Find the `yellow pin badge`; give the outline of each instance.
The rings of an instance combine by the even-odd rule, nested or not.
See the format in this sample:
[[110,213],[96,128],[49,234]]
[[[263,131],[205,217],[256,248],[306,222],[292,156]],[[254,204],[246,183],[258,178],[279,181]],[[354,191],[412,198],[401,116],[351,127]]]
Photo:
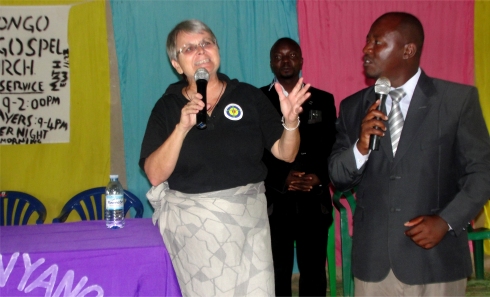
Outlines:
[[235,121],[240,120],[243,116],[243,111],[241,107],[238,104],[232,103],[226,106],[224,110],[224,115],[229,119]]

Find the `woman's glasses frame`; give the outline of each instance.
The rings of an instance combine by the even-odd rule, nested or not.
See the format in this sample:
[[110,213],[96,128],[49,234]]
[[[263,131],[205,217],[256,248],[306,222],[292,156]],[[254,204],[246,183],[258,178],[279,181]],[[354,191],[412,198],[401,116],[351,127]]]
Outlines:
[[188,43],[190,44],[185,44],[177,51],[176,55],[182,54],[188,56],[192,55],[197,52],[198,48],[200,47],[203,49],[208,50],[214,48],[217,44],[216,39],[214,39],[204,38],[203,40],[196,44]]

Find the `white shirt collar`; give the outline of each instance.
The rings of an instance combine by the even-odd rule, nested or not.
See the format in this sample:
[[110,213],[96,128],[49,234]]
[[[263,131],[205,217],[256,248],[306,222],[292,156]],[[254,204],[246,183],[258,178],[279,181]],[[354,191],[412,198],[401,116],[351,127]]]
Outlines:
[[421,74],[421,70],[420,67],[419,67],[415,75],[410,78],[405,84],[398,88],[403,88],[404,92],[405,90],[406,96],[404,97],[404,101],[407,97],[409,100],[407,101],[411,101],[414,91],[419,79]]
[[[397,88],[403,88],[404,92],[405,90],[406,95],[400,102],[400,106],[404,119],[405,119],[408,112],[409,106],[411,101],[417,84],[421,74],[421,69],[419,66],[418,70],[415,75],[410,78],[405,84]],[[387,114],[389,114],[392,104],[392,100],[390,96],[390,100],[385,100],[385,105],[387,112]],[[396,88],[391,88],[392,90]]]
[[[275,83],[279,81],[277,79],[275,76],[268,90],[269,91],[273,88]],[[284,95],[287,97],[289,94],[280,83],[278,84],[280,84]],[[303,82],[302,86],[306,85]]]
[[[273,88],[275,83],[279,81],[277,79],[274,75],[274,78],[269,88],[269,91]],[[281,86],[283,93],[287,98],[288,94],[288,93],[280,83],[279,83]]]

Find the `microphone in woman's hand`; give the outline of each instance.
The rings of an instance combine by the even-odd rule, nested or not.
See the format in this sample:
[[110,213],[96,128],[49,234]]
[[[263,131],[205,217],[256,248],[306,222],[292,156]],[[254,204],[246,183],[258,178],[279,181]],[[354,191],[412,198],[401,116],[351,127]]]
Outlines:
[[209,74],[207,70],[204,68],[199,68],[196,72],[194,76],[194,78],[196,82],[197,88],[197,92],[203,96],[202,100],[204,103],[204,108],[197,113],[196,118],[196,127],[201,130],[206,128],[207,126],[206,122],[207,114],[207,103],[206,94],[207,86],[209,78]]

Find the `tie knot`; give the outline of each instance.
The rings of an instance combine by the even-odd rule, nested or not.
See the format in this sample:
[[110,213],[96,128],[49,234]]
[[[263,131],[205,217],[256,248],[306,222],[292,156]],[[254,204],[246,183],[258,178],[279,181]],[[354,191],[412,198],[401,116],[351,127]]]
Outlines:
[[400,88],[401,89],[395,89],[389,92],[390,95],[393,100],[393,101],[398,102],[403,98],[406,94],[404,90]]

